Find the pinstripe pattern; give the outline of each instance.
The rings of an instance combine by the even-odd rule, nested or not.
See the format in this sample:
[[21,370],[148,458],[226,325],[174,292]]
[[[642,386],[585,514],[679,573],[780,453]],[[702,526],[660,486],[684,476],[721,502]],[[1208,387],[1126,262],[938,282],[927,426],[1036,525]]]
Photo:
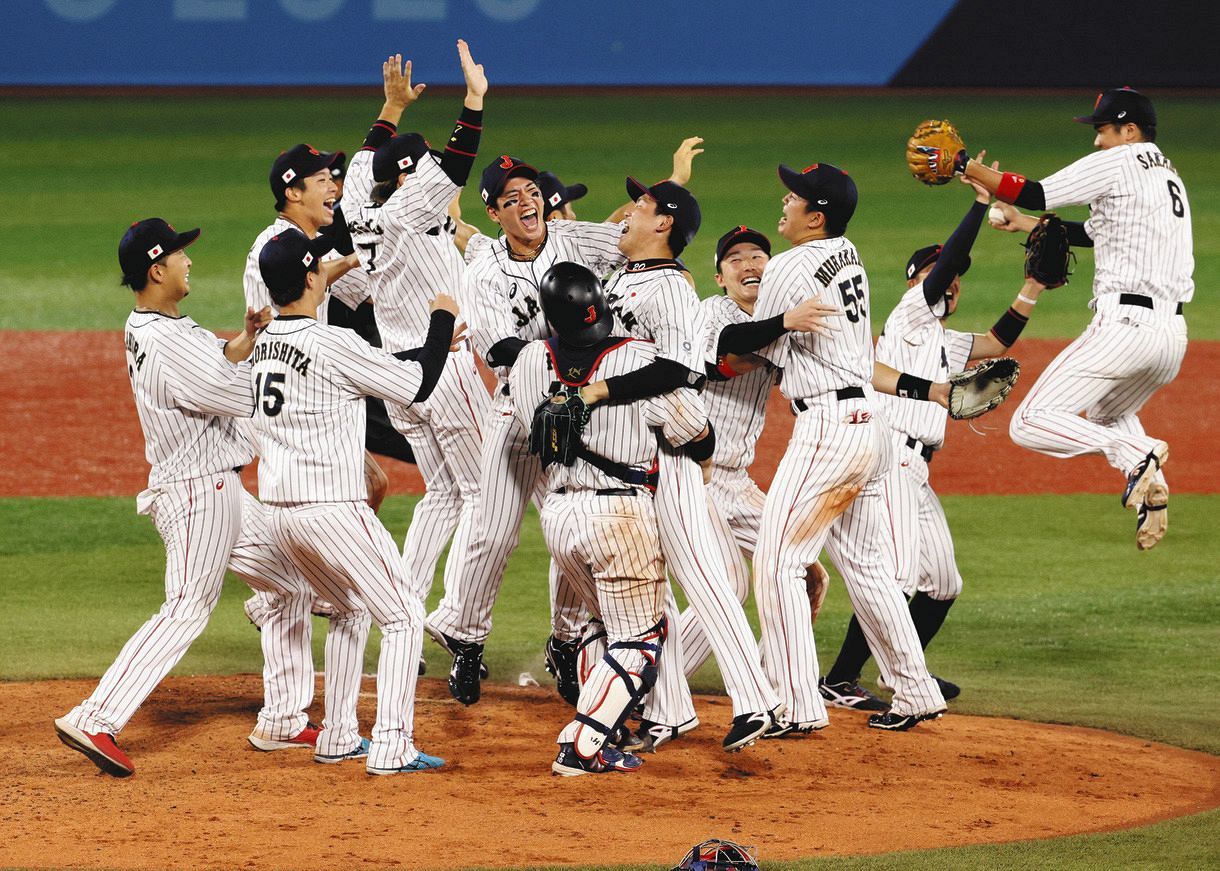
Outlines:
[[928,480],[928,466],[921,454],[905,445],[905,435],[896,433],[894,439],[895,462],[890,465],[883,489],[883,498],[889,515],[893,520],[898,567],[897,575],[907,596],[922,592],[935,599],[944,600],[954,599],[961,594],[963,582],[956,566],[954,545],[943,509]]
[[[716,431],[717,442],[713,458],[715,466],[726,469],[746,469],[754,462],[756,444],[765,423],[766,402],[772,387],[777,382],[777,370],[769,364],[725,381],[709,381],[703,394],[705,404]],[[752,317],[727,296],[717,296],[702,300],[705,328],[704,360],[713,364],[717,362],[717,343],[724,328],[731,324],[748,322]]]
[[1143,294],[1172,304],[1191,301],[1194,287],[1192,276],[1194,266],[1190,209],[1184,183],[1157,145],[1147,142],[1127,144],[1096,151],[1040,181],[1048,210],[1067,205],[1090,205],[1090,215],[1084,227],[1094,242],[1095,275],[1093,292],[1096,298],[1125,292]]
[[[268,305],[275,309],[268,289],[262,279],[258,263],[259,253],[271,237],[288,229],[301,229],[283,217],[278,218],[258,235],[248,254],[243,275],[243,286],[247,305],[257,311]],[[327,294],[318,310],[317,318],[320,323],[326,324],[329,298],[333,295],[354,311],[370,294],[367,282],[363,272],[353,269],[328,287]],[[334,259],[342,256],[333,251],[322,260]]]

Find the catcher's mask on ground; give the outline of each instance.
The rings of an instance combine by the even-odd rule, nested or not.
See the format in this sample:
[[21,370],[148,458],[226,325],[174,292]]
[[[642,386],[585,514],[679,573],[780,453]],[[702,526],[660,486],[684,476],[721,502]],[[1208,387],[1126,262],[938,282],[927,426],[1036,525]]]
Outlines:
[[709,839],[693,847],[672,871],[759,871],[754,847],[739,845],[733,842],[717,839]]
[[608,336],[613,326],[613,316],[606,301],[600,280],[589,269],[576,263],[563,261],[556,263],[545,272],[539,284],[539,294],[543,313],[562,341],[577,347],[590,347]]

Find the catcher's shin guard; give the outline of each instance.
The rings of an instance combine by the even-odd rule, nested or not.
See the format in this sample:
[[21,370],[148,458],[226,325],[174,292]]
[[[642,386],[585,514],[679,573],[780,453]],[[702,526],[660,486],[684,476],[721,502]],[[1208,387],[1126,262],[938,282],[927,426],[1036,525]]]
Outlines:
[[574,721],[577,727],[573,742],[576,753],[583,758],[590,758],[600,750],[655,684],[657,676],[657,665],[665,638],[666,620],[662,620],[634,640],[618,641],[610,644],[605,655],[582,690]]

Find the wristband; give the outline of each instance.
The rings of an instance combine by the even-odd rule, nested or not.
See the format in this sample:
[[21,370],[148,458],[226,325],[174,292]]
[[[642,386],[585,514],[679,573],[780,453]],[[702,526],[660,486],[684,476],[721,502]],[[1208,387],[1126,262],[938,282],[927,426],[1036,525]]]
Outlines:
[[718,373],[726,380],[732,379],[740,374],[729,363],[727,356],[720,358],[715,368]]
[[1021,301],[1026,303],[1032,306],[1037,304],[1037,300],[1025,296],[1019,293],[1017,298]]
[[907,373],[901,373],[897,381],[896,395],[902,398],[924,401],[928,400],[932,382],[927,379],[918,378]]
[[715,436],[715,431],[710,421],[708,421],[708,435],[701,440],[689,442],[685,447],[685,451],[690,458],[701,463],[707,460],[713,455],[716,443]]
[[1015,203],[1016,200],[1027,181],[1025,177],[1015,173],[1004,172],[996,191],[996,197],[1001,200],[1010,204]]
[[990,333],[1007,348],[1013,345],[1028,322],[1028,318],[1016,312],[1013,308],[1009,307],[992,328]]

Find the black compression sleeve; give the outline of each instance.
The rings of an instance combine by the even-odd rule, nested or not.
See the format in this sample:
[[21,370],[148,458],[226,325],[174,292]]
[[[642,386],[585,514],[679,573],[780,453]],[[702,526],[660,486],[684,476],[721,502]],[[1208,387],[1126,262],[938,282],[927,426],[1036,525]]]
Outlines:
[[1093,247],[1094,243],[1092,238],[1088,235],[1083,222],[1069,222],[1065,221],[1064,224],[1067,234],[1067,239],[1070,246],[1077,247]]
[[1044,192],[1039,182],[1027,180],[1021,189],[1013,204],[1021,208],[1032,210],[1043,210],[1046,206]]
[[443,371],[452,341],[455,319],[452,313],[438,309],[431,314],[429,331],[424,344],[419,350],[416,359],[423,371],[423,377],[415,401],[420,402],[425,401],[432,393]]
[[931,271],[923,283],[923,291],[927,304],[931,307],[939,302],[955,277],[959,274],[974,243],[983,218],[988,208],[986,204],[974,201],[969,210],[945,243]]
[[520,352],[528,342],[516,337],[502,339],[489,349],[485,362],[492,367],[511,367],[515,362]]
[[393,123],[379,119],[371,126],[362,146],[362,150],[374,151],[397,134],[397,127]]
[[483,111],[464,108],[447,143],[440,160],[440,167],[457,186],[465,186],[476,157],[481,137]]
[[702,462],[711,457],[714,452],[716,443],[715,432],[710,419],[707,424],[708,435],[702,439],[687,443],[684,448],[688,456],[698,462]]
[[608,398],[613,401],[633,401],[658,396],[688,385],[690,370],[678,363],[667,359],[660,358],[633,372],[606,379]]
[[730,324],[721,331],[717,345],[717,357],[723,357],[726,353],[741,354],[750,353],[764,347],[779,338],[785,331],[783,324],[784,315],[780,314],[764,320]]

